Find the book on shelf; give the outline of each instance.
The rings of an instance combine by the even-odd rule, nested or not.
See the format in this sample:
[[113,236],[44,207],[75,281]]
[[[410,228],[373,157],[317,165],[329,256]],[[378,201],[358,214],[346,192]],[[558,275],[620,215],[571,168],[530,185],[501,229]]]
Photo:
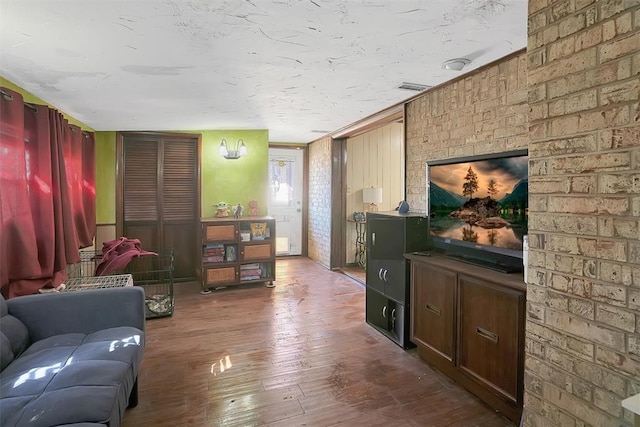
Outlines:
[[240,266],[240,270],[251,270],[260,269],[260,263],[252,263],[250,264],[243,264]]
[[251,269],[249,270],[241,270],[241,277],[249,276],[253,276],[257,275],[260,276],[262,272],[261,269]]
[[224,261],[224,257],[221,255],[209,255],[207,256],[203,256],[202,261],[205,262],[211,262],[209,263],[218,262],[222,262]]

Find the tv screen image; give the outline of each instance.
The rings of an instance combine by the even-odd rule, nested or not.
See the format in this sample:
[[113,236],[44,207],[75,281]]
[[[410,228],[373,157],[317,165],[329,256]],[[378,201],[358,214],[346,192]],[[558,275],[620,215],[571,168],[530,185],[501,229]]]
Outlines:
[[439,162],[429,163],[427,171],[428,176],[430,229],[431,236],[443,243],[487,250],[509,256],[522,257],[523,237],[527,232],[528,208],[528,157],[526,152],[514,152],[505,154],[479,158],[469,158]]

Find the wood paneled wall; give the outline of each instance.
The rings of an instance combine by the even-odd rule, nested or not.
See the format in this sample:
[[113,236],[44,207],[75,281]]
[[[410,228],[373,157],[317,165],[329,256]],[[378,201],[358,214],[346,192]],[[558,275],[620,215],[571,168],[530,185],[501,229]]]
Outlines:
[[[374,187],[383,189],[383,201],[378,207],[378,211],[389,211],[395,209],[400,201],[404,199],[404,175],[405,171],[404,140],[404,124],[396,122],[348,139],[347,144],[346,212],[349,217],[356,211],[363,211],[362,192],[363,188]],[[355,231],[353,223],[347,223],[346,246],[346,263],[352,263],[355,255]]]

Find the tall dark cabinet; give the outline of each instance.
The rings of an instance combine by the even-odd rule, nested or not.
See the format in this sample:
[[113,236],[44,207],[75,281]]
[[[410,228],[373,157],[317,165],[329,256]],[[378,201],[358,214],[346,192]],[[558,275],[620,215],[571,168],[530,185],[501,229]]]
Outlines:
[[412,345],[409,339],[410,278],[409,263],[402,255],[406,253],[426,250],[428,246],[428,219],[421,214],[401,214],[397,212],[368,212],[367,216],[366,309],[366,321],[401,347],[406,348]]

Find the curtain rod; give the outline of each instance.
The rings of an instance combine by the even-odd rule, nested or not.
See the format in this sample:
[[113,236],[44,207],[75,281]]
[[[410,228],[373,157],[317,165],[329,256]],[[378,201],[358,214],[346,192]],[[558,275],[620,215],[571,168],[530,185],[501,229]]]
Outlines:
[[[1,89],[0,90],[0,95],[9,101],[13,101],[14,99],[13,95]],[[31,110],[36,113],[38,112],[38,105],[33,104],[25,102],[23,102],[23,105]],[[85,137],[89,137],[91,133],[87,131],[82,131],[82,133]],[[74,126],[70,126],[71,130],[75,132],[77,130],[81,128]]]
[[[5,99],[9,101],[13,101],[14,99],[13,95],[0,89],[0,93]],[[24,102],[23,101],[24,106],[30,109],[35,112],[38,112],[38,109],[36,105],[30,103]]]
[[0,89],[0,93],[5,99],[9,101],[13,101],[13,95]]

